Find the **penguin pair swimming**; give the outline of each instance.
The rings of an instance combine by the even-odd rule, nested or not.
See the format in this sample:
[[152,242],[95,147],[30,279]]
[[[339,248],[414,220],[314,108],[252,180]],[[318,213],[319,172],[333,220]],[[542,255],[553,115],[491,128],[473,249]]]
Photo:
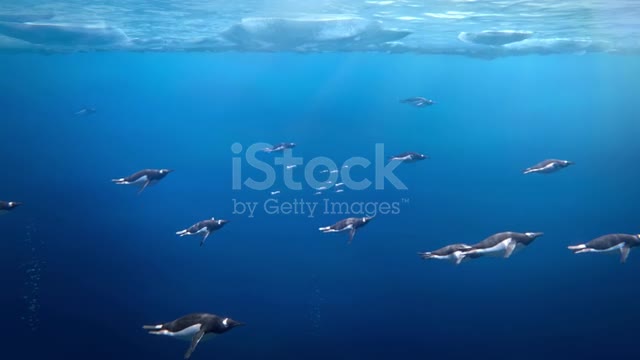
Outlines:
[[138,194],[142,193],[148,186],[156,183],[161,180],[167,175],[174,171],[169,169],[146,169],[137,172],[127,177],[118,179],[112,179],[112,182],[119,185],[133,185],[140,186],[140,191],[139,189]]
[[388,159],[391,161],[402,161],[400,162],[410,163],[427,159],[429,159],[429,156],[427,155],[422,154],[414,152],[405,152],[394,156],[392,156]]
[[176,232],[180,237],[194,235],[201,235],[202,237],[200,243],[200,247],[204,244],[207,238],[216,231],[220,229],[230,221],[226,220],[212,218],[210,219],[201,221],[197,223],[186,229]]
[[619,251],[621,256],[620,260],[622,264],[625,263],[629,255],[631,249],[640,245],[640,234],[636,235],[628,234],[608,234],[592,240],[587,243],[568,247],[575,254],[591,252],[611,253]]
[[192,342],[184,356],[185,359],[189,359],[197,346],[202,341],[209,340],[217,335],[222,334],[236,327],[244,325],[244,324],[227,317],[223,318],[217,315],[205,313],[197,313],[184,316],[173,321],[157,325],[145,325],[142,329],[149,330],[149,334],[171,336],[182,340],[186,340]]
[[17,207],[23,204],[19,202],[9,201],[10,202],[4,201],[0,201],[0,215],[8,213],[8,212],[13,210]]
[[547,159],[535,165],[524,170],[522,174],[538,173],[543,174],[547,174],[552,173],[567,167],[574,164],[572,161],[552,159]]
[[324,233],[331,233],[336,232],[349,231],[349,238],[348,243],[350,244],[353,240],[355,236],[358,229],[368,224],[374,217],[361,217],[357,218],[355,217],[344,219],[332,225],[324,227],[321,227],[318,229]]
[[274,146],[267,148],[263,149],[264,152],[272,153],[273,152],[279,152],[283,151],[287,149],[292,149],[297,145],[294,143],[281,143]]
[[467,259],[474,259],[486,256],[500,256],[508,259],[513,253],[520,250],[529,245],[536,239],[544,234],[540,232],[529,232],[525,233],[511,232],[502,232],[490,236],[482,241],[473,245],[459,244],[449,245],[435,251],[418,253],[424,259],[450,260],[457,264]]
[[405,99],[399,101],[402,103],[404,103],[419,107],[431,106],[431,105],[435,104],[435,101],[422,97],[413,97]]

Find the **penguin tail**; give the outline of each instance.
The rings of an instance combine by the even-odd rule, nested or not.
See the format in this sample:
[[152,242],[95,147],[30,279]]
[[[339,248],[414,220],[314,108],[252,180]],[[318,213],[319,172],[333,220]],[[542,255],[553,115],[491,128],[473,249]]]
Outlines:
[[145,330],[161,330],[163,327],[163,325],[144,325],[143,328]]
[[116,184],[124,184],[126,182],[125,179],[121,178],[119,179],[112,179],[111,181]]
[[183,230],[176,232],[176,236],[177,235],[181,237],[187,235],[188,231],[186,230]]
[[421,258],[427,260],[425,259],[430,259],[434,256],[429,252],[418,252],[418,254]]
[[578,253],[586,249],[586,245],[582,244],[580,245],[572,246],[568,246],[568,249],[574,252],[574,253]]
[[321,231],[326,232],[332,229],[330,228],[332,227],[328,226],[326,227],[321,227],[317,230]]

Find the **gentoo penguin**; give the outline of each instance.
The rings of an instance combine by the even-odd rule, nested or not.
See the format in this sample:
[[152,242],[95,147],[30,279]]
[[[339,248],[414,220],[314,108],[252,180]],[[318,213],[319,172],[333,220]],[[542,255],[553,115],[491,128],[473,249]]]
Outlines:
[[340,232],[344,231],[349,230],[349,238],[348,243],[351,243],[356,233],[357,229],[361,228],[370,222],[374,217],[363,217],[359,218],[348,218],[340,221],[330,226],[324,227],[318,229],[324,233]]
[[470,246],[465,244],[452,244],[430,252],[419,252],[418,254],[424,259],[448,260],[452,261],[457,265],[461,263],[465,257],[464,252],[474,249]]
[[21,205],[23,204],[19,202],[11,202],[13,201],[8,202],[4,201],[0,201],[0,214],[4,214],[12,210]]
[[200,244],[202,246],[210,234],[221,228],[230,221],[220,219],[219,221],[214,218],[207,220],[201,221],[184,230],[176,232],[176,235],[179,235],[180,237],[190,235],[201,235],[202,237]]
[[171,336],[184,340],[191,341],[191,344],[184,356],[185,359],[189,359],[191,355],[200,341],[205,341],[219,334],[225,333],[235,327],[245,325],[230,318],[223,318],[216,315],[204,313],[199,313],[195,314],[190,314],[170,322],[158,325],[146,325],[142,328],[149,331],[150,334]]
[[412,97],[406,99],[400,100],[401,103],[405,103],[410,104],[414,106],[419,107],[429,106],[435,104],[435,101],[421,97]]
[[390,157],[390,161],[400,161],[409,163],[427,159],[430,157],[427,155],[422,154],[414,152],[405,152],[400,154],[393,156]]
[[138,193],[140,193],[145,190],[147,186],[151,185],[159,181],[165,177],[165,176],[170,173],[174,170],[164,169],[146,169],[137,172],[127,177],[118,179],[113,179],[112,182],[121,185],[137,185],[141,187]]
[[547,159],[535,165],[524,170],[522,174],[536,173],[547,174],[555,172],[561,169],[569,166],[574,164],[573,162],[565,160]]
[[640,235],[622,234],[608,234],[592,240],[584,244],[567,247],[576,254],[591,252],[614,252],[619,250],[621,254],[621,262],[625,263],[632,247],[640,246]]
[[75,113],[74,115],[79,116],[85,116],[93,114],[97,111],[96,110],[95,108],[88,107],[90,108],[83,108]]
[[283,151],[287,149],[291,149],[295,147],[297,145],[294,143],[281,143],[272,147],[263,149],[264,152],[272,153],[273,152],[278,152]]
[[484,256],[503,256],[504,258],[508,258],[517,250],[519,250],[529,245],[538,237],[543,236],[543,232],[529,232],[525,233],[509,232],[504,232],[495,234],[476,244],[470,246],[473,248],[463,253],[465,257],[476,258]]

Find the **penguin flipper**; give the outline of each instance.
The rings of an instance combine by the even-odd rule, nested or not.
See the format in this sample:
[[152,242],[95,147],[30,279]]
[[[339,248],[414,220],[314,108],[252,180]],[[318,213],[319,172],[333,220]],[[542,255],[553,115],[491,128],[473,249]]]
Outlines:
[[513,253],[516,247],[517,243],[516,241],[512,240],[507,244],[504,256],[504,258],[509,258]]
[[629,247],[625,245],[625,246],[620,249],[621,253],[621,263],[625,263],[629,255],[630,251],[630,247]]
[[193,352],[205,334],[205,330],[203,329],[196,333],[192,339],[191,345],[187,351],[184,356],[184,359],[189,359],[191,356]]
[[150,181],[146,181],[142,186],[140,190],[139,189],[138,194],[141,194],[147,187],[150,183]]
[[206,240],[209,236],[212,233],[210,232],[206,232],[202,238],[200,242],[200,246],[203,246]]
[[352,244],[351,243],[353,240],[356,234],[356,229],[354,228],[352,228],[349,233],[349,237],[348,244]]

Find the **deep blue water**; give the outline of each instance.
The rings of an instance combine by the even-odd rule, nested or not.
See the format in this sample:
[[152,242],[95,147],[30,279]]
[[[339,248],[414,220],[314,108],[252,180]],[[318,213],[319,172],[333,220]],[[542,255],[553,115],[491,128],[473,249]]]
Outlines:
[[[248,323],[198,347],[192,359],[362,359],[486,358],[553,359],[627,356],[635,347],[640,329],[639,288],[640,254],[632,251],[627,264],[619,264],[619,256],[594,254],[572,255],[565,247],[609,233],[639,233],[640,61],[635,57],[601,55],[504,58],[490,61],[458,57],[367,54],[158,54],[98,53],[65,55],[0,54],[1,199],[25,202],[23,206],[0,218],[0,271],[3,289],[0,301],[5,356],[29,359],[59,357],[74,359],[181,359],[188,343],[146,334],[140,326],[168,321],[191,312],[212,312]],[[347,246],[345,234],[321,234],[316,229],[346,217],[338,215],[267,215],[260,212],[253,218],[233,213],[233,200],[265,202],[269,192],[231,189],[232,144],[297,142],[294,154],[308,160],[321,155],[341,162],[352,156],[374,157],[374,143],[384,143],[387,155],[408,151],[426,152],[432,159],[400,167],[396,172],[410,190],[352,191],[329,196],[334,200],[402,202],[400,215],[379,216]],[[459,265],[423,261],[415,254],[455,242],[475,243],[492,234],[505,231],[544,231],[546,235],[509,259],[486,258]],[[112,185],[110,180],[144,168],[175,168],[167,178],[138,196],[133,188]],[[179,238],[173,233],[211,215],[232,221],[199,248],[197,238]],[[571,159],[577,165],[548,176],[522,175],[521,170],[546,158]],[[35,312],[28,309],[23,298],[34,286],[24,273],[32,256],[43,264]],[[279,201],[320,201],[311,190],[287,191],[279,185]],[[399,104],[401,98],[419,95],[435,99],[438,104],[421,109]],[[73,113],[88,105],[99,110],[93,116],[77,117]],[[355,169],[354,177],[372,176],[371,170]],[[22,318],[38,318],[35,332]],[[245,167],[245,177],[260,175]],[[26,233],[35,228],[28,243]]]

